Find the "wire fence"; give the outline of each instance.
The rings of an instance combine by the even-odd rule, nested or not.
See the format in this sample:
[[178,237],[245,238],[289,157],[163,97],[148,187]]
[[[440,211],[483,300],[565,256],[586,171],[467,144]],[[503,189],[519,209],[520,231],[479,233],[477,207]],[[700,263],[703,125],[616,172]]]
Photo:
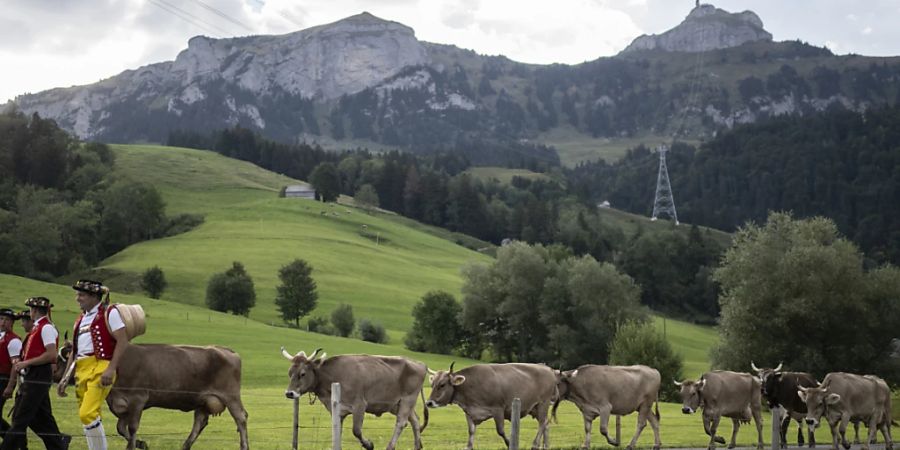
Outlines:
[[[242,404],[250,413],[248,429],[251,447],[257,449],[293,449],[292,438],[296,429],[298,449],[359,448],[359,443],[351,431],[352,425],[348,424],[335,428],[331,416],[318,400],[309,401],[309,397],[297,399],[299,415],[297,422],[293,423],[290,402],[284,395],[265,388],[244,389]],[[154,409],[143,414],[144,422],[138,430],[138,439],[146,441],[154,448],[179,448],[191,430],[192,418],[189,414]],[[460,407],[452,406],[429,411],[431,418],[422,437],[423,445],[428,449],[463,448],[468,440],[467,425]],[[557,413],[558,422],[551,422],[548,431],[552,448],[577,448],[583,443],[585,430],[581,412],[570,403],[565,401]],[[669,406],[669,417],[663,414],[660,426],[664,445],[667,435],[694,436],[688,446],[681,439],[671,443],[678,446],[705,447],[708,438],[703,433],[702,420],[697,416],[675,416],[675,406]],[[210,421],[209,429],[197,439],[194,449],[236,448],[240,442],[233,423],[226,411],[223,418]],[[389,414],[379,418],[366,414],[362,429],[362,434],[379,448],[386,445],[395,429],[395,417]],[[610,416],[608,423],[608,436],[623,446],[628,445],[635,431],[636,413],[620,421],[618,416]],[[522,419],[518,439],[514,437],[512,423],[505,423],[506,436],[528,449],[537,431],[537,422],[527,416]],[[504,446],[492,422],[488,421],[477,429],[476,444],[477,448],[499,448]],[[73,435],[73,450],[86,448],[78,419],[60,424],[64,433]],[[169,395],[174,394],[194,396],[212,395],[210,391],[114,387],[120,391],[137,390]],[[107,416],[106,431],[112,448],[124,442],[115,431],[114,421]],[[592,444],[608,447],[607,440],[599,431],[601,419],[592,422]],[[649,423],[642,432],[638,447],[653,446],[654,434]],[[413,448],[412,431],[408,425],[402,432],[398,448]],[[740,439],[741,445],[756,445],[756,428],[751,424],[741,428],[751,431]],[[729,438],[730,420],[724,419],[719,427],[718,434]],[[57,418],[70,405],[58,405],[61,400],[53,394]],[[774,442],[778,436],[777,429],[772,429],[772,435],[764,431],[766,442]],[[421,401],[414,407],[421,424],[424,419]],[[772,420],[767,416],[764,420],[766,427],[777,426],[779,421]],[[338,447],[334,445],[335,432],[340,438]],[[831,443],[822,436],[820,442]],[[74,403],[71,395],[67,402]]]

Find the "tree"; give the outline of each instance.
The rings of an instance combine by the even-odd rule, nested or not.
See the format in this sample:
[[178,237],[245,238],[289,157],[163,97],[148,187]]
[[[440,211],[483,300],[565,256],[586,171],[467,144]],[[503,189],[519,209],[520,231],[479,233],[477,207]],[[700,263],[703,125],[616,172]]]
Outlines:
[[379,343],[387,343],[387,335],[383,326],[377,323],[372,322],[367,319],[362,319],[359,323],[358,328],[361,339],[368,342]]
[[102,209],[100,216],[100,233],[101,241],[107,253],[113,253],[126,247],[136,242],[154,237],[160,230],[165,221],[164,209],[165,205],[159,192],[150,184],[121,180],[116,182],[105,191],[100,197],[100,202]]
[[295,326],[299,328],[299,320],[316,308],[318,296],[315,281],[311,278],[312,267],[305,261],[301,259],[297,259],[279,269],[279,277],[282,284],[276,288],[277,292],[275,302],[283,319],[287,322],[294,322]]
[[315,189],[320,199],[324,202],[335,202],[340,194],[340,176],[334,164],[330,162],[323,162],[316,166],[313,170],[310,176],[310,182]]
[[374,187],[370,184],[364,184],[355,193],[354,197],[355,203],[368,211],[371,211],[379,207],[379,197]]
[[413,308],[412,313],[414,319],[413,328],[406,334],[405,345],[409,350],[443,354],[451,354],[462,342],[464,331],[459,321],[462,308],[452,295],[443,291],[432,291],[425,294]]
[[353,313],[352,306],[347,304],[341,304],[331,313],[331,322],[338,335],[344,337],[348,337],[352,332],[355,325],[355,321]]
[[672,380],[683,380],[683,364],[682,357],[675,353],[671,345],[662,334],[655,330],[652,324],[648,323],[628,322],[619,328],[610,346],[610,352],[609,363],[616,365],[632,365],[641,364],[654,368],[659,371],[661,377],[660,398],[664,401],[677,401],[678,391]]
[[163,272],[157,265],[153,267],[148,269],[144,272],[140,283],[141,287],[151,298],[158,299],[160,298],[162,293],[168,285]]
[[236,315],[247,315],[250,309],[255,305],[256,295],[252,279],[246,272],[243,265],[239,262],[235,261],[230,269],[222,273],[214,274],[208,284],[206,294],[206,303],[211,309],[222,312],[230,311]]
[[763,226],[748,224],[736,233],[733,246],[726,252],[722,265],[713,274],[723,289],[719,300],[723,311],[719,328],[720,342],[713,352],[713,363],[716,368],[746,370],[750,363],[773,365],[783,362],[786,368],[809,371],[819,378],[832,371],[878,374],[892,383],[900,382],[900,374],[886,365],[890,342],[900,327],[900,309],[896,306],[900,293],[900,270],[889,266],[869,272],[863,270],[863,256],[855,246],[840,235],[833,221],[819,217],[799,221],[786,213],[771,213]]

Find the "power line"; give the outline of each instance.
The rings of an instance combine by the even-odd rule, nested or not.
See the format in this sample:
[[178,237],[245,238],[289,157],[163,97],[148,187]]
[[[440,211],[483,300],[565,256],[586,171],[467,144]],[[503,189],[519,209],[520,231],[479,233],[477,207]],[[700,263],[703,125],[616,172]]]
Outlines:
[[201,0],[192,0],[196,3],[205,9],[232,23],[241,27],[251,33],[256,31],[242,22],[234,18],[220,10],[206,3]]
[[219,36],[218,37],[231,35],[232,33],[220,27],[209,23],[189,12],[164,0],[150,0],[151,3],[160,8],[206,31]]

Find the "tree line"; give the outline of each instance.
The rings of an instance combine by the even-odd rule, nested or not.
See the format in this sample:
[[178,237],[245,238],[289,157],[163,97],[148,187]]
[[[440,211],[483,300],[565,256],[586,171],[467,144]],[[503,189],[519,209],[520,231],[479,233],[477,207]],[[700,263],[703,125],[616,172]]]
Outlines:
[[103,143],[82,143],[58,127],[54,121],[12,110],[0,114],[0,272],[45,280],[90,268],[106,257],[136,242],[181,232],[202,222],[202,217],[185,215],[172,218],[166,217],[162,198],[153,186],[116,178],[110,175],[115,162],[113,152]]

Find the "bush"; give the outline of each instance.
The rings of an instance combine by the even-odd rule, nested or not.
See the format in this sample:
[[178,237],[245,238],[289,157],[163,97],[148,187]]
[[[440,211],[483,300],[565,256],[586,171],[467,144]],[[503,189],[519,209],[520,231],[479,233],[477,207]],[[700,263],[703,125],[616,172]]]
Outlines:
[[334,329],[329,322],[327,318],[320,316],[308,318],[307,325],[307,329],[308,331],[321,334],[332,335],[336,334]]
[[305,261],[301,259],[296,259],[279,270],[279,278],[282,284],[277,287],[277,294],[275,302],[283,320],[294,323],[295,327],[299,328],[299,320],[316,308],[318,296],[315,281],[311,278],[312,267]]
[[195,228],[204,223],[205,219],[203,215],[199,214],[180,214],[167,220],[163,234],[165,236],[172,236],[190,231]]
[[405,344],[408,349],[415,351],[422,351],[432,353],[449,354],[460,346],[464,332],[459,320],[462,308],[450,293],[439,291],[432,291],[425,294],[422,298],[414,307],[412,313],[414,320],[413,326],[405,339]]
[[144,272],[140,283],[141,287],[151,298],[158,299],[160,298],[162,293],[168,285],[163,272],[157,265],[153,267],[148,269]]
[[362,340],[377,343],[387,343],[387,338],[386,331],[382,325],[372,322],[367,319],[362,319],[359,323],[359,333]]
[[347,337],[352,333],[355,325],[355,321],[351,305],[341,304],[331,313],[331,322],[338,336]]
[[233,267],[225,272],[213,275],[208,284],[206,294],[206,302],[210,309],[222,312],[230,311],[236,315],[247,315],[249,311],[255,304],[256,295],[252,278],[248,275],[240,262],[233,262]]
[[661,377],[660,396],[661,401],[679,401],[677,388],[671,380],[682,380],[682,372],[683,364],[681,356],[675,353],[672,347],[662,334],[658,332],[648,323],[628,322],[619,328],[610,346],[610,364],[617,365],[632,365],[641,364],[654,368],[659,371]]

